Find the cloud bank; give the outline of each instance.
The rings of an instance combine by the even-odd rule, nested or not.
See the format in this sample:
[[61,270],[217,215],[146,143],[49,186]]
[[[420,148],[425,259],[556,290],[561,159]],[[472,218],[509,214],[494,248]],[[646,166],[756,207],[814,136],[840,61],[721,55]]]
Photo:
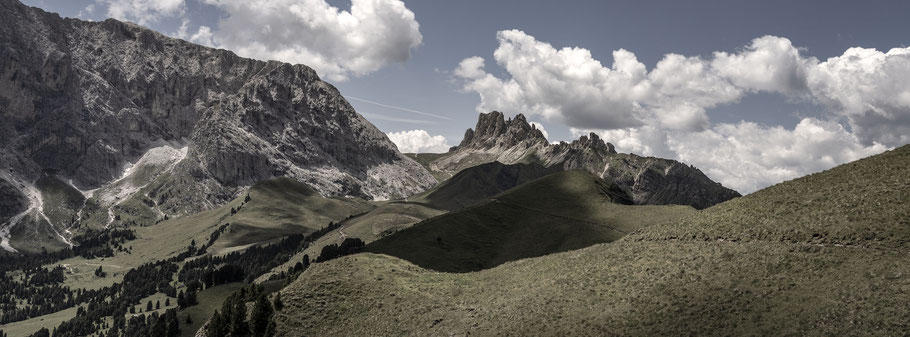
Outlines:
[[423,42],[414,13],[400,0],[352,0],[350,10],[342,10],[329,4],[326,0],[200,0],[205,4],[213,6],[224,12],[216,27],[202,26],[190,32],[185,0],[99,0],[101,4],[106,4],[108,15],[114,18],[132,21],[145,25],[167,18],[183,18],[183,25],[174,33],[177,37],[208,46],[231,50],[244,57],[304,64],[313,68],[322,76],[335,81],[340,81],[374,72],[389,64],[405,62],[410,58],[411,52]]
[[[166,17],[172,17],[183,14],[186,8],[184,0],[97,0],[98,3],[107,5],[107,14],[111,17],[120,20],[132,21],[142,25],[147,25]],[[85,10],[93,11],[95,6],[89,5]]]
[[[569,126],[574,134],[595,131],[625,152],[674,158],[696,165],[721,183],[745,193],[785,180],[828,168],[910,142],[910,48],[896,48],[884,53],[874,49],[851,48],[842,55],[823,61],[805,55],[786,38],[771,36],[757,38],[736,53],[716,52],[708,59],[667,53],[650,71],[632,52],[621,49],[613,52],[613,63],[608,67],[593,58],[589,50],[579,47],[558,49],[516,29],[497,33],[499,44],[492,57],[509,76],[502,78],[489,74],[483,58],[474,56],[461,61],[454,73],[466,89],[480,95],[479,112],[494,110],[534,115]],[[717,106],[735,103],[747,94],[769,92],[823,106],[828,113],[824,120],[807,118],[791,129],[780,126],[764,126],[748,122],[712,125],[706,111]]]
[[451,146],[449,145],[444,137],[440,135],[432,136],[425,130],[412,130],[410,131],[392,132],[387,134],[391,141],[396,144],[400,152],[407,153],[442,153],[448,151]]

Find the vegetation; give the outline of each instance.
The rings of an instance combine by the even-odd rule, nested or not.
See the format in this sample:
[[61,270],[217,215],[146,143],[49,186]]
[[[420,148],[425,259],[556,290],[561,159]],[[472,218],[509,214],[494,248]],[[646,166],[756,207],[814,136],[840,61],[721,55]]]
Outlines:
[[[92,256],[113,254],[112,246],[123,252],[121,244],[136,237],[131,230],[111,230],[98,233],[90,233],[76,238],[80,244],[71,249],[66,249],[51,253],[44,253],[36,255],[27,255],[16,258],[0,259],[0,310],[0,324],[7,324],[60,311],[84,302],[97,295],[93,292],[73,289],[63,284],[65,280],[64,272],[65,268],[61,265],[46,268],[42,265],[53,263],[72,256]],[[95,271],[96,276],[102,277],[106,276],[100,266]],[[18,271],[17,277],[12,276],[14,271]]]
[[415,202],[422,202],[437,208],[452,211],[456,211],[525,183],[559,171],[559,168],[546,168],[537,163],[508,165],[497,162],[490,162],[465,169],[433,188],[408,200]]
[[448,154],[446,153],[407,153],[406,156],[414,160],[426,168],[439,182],[443,182],[453,176],[453,173],[449,172],[442,172],[433,170],[429,168],[430,163]]
[[633,206],[626,192],[582,170],[573,170],[556,173],[520,186],[477,205],[430,219],[367,245],[366,251],[400,257],[426,268],[449,272],[467,272],[489,268],[508,261],[586,247],[594,244],[614,241],[634,230],[653,224],[671,220],[695,211],[689,206]]
[[[249,289],[243,288],[226,299],[223,303],[220,311],[216,310],[206,327],[206,335],[211,336],[220,336],[243,337],[247,336],[262,337],[273,336],[275,332],[275,324],[272,320],[273,313],[276,311],[261,286],[252,285]],[[253,302],[252,310],[248,310],[247,302]]]
[[491,269],[461,274],[436,273],[388,255],[358,254],[315,265],[280,293],[285,309],[274,315],[279,335],[302,335],[296,327],[306,327],[305,335],[489,335],[504,333],[519,335],[893,335],[910,330],[910,291],[910,261],[906,257],[907,209],[910,184],[910,145],[890,152],[776,186],[691,215],[686,219],[643,228],[620,240],[583,249],[509,262]]

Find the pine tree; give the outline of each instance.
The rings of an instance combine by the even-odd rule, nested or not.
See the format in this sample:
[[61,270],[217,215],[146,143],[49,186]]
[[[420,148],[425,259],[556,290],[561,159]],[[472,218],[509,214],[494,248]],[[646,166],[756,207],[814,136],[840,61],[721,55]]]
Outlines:
[[249,331],[249,326],[247,322],[247,317],[246,306],[242,299],[243,297],[241,296],[234,299],[229,315],[230,317],[230,331],[233,336],[245,336]]
[[171,309],[166,312],[167,333],[166,334],[167,337],[174,337],[179,336],[180,332],[179,327],[179,321],[177,317],[176,309]]
[[171,303],[170,305],[170,301],[169,298],[166,298],[165,303],[165,307],[170,307]]
[[178,293],[177,298],[177,304],[180,309],[187,307],[184,293],[182,290]]
[[153,304],[151,300],[147,301],[146,312],[154,310],[153,309]]
[[192,290],[187,291],[186,295],[185,296],[185,304],[187,307],[192,306],[198,304],[196,296],[196,291],[191,289]]
[[260,295],[255,303],[252,315],[252,327],[254,336],[264,336],[273,313],[274,312],[271,304],[265,295]]
[[229,332],[228,327],[229,329],[228,323],[226,317],[222,314],[216,309],[214,313],[206,327],[206,336],[226,336]]
[[161,308],[161,305],[160,300],[157,300],[155,305],[155,309],[157,310]]

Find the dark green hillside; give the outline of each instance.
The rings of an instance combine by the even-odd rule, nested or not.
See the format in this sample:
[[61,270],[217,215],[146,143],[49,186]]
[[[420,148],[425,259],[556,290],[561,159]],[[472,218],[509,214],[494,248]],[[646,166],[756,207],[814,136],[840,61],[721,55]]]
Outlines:
[[462,171],[428,191],[409,199],[410,201],[427,203],[437,208],[453,211],[458,210],[522,184],[559,171],[555,168],[546,168],[536,163],[528,164],[518,164],[508,165],[497,162],[491,162],[468,168]]
[[[686,206],[633,206],[627,193],[615,185],[604,181],[581,169],[556,173],[522,185],[469,208],[430,219],[368,245],[367,251],[400,257],[427,268],[450,272],[462,272],[486,269],[508,261],[586,247],[598,243],[611,242],[638,228],[665,221],[690,213],[692,209]],[[463,179],[459,173],[449,181],[457,184]]]
[[684,220],[648,227],[617,241],[568,252],[509,262],[497,267],[473,273],[453,274],[433,272],[393,256],[361,253],[314,266],[281,292],[287,308],[276,316],[280,335],[633,335],[810,335],[902,335],[910,331],[910,262],[906,245],[910,181],[910,145],[896,150],[782,184],[690,215]]

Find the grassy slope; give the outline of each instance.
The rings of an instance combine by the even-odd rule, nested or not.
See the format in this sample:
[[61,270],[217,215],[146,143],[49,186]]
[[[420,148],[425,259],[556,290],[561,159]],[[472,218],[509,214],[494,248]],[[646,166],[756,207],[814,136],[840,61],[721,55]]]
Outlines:
[[449,153],[406,153],[405,155],[413,159],[423,166],[440,182],[442,182],[452,177],[454,173],[450,172],[445,172],[435,171],[430,169],[430,163],[448,154]]
[[[250,189],[251,201],[244,204],[245,194],[219,208],[162,222],[148,227],[134,227],[138,239],[125,243],[126,247],[132,247],[132,254],[119,253],[110,258],[85,259],[81,257],[70,258],[44,267],[51,268],[59,264],[69,266],[64,284],[74,289],[97,289],[120,281],[127,271],[144,263],[167,258],[183,252],[193,239],[199,246],[207,242],[211,233],[224,223],[238,224],[230,226],[209,251],[217,254],[248,246],[251,241],[264,242],[292,233],[307,233],[332,221],[340,221],[351,215],[361,213],[376,207],[373,203],[353,198],[323,198],[304,185],[288,179],[279,178],[258,183]],[[73,317],[75,309],[45,316],[47,324],[39,324],[40,319],[8,324],[1,328],[34,332],[41,327],[53,328],[62,321]],[[98,264],[109,274],[103,278],[93,276]],[[241,208],[233,217],[230,212],[231,208]]]
[[225,220],[232,226],[223,234],[215,248],[221,250],[277,239],[292,234],[312,232],[326,226],[331,222],[337,222],[354,215],[366,212],[376,207],[373,203],[355,198],[325,198],[303,184],[287,178],[277,178],[262,182],[252,187],[249,193],[251,201],[242,207],[238,213]]
[[370,244],[365,250],[399,257],[430,269],[452,272],[463,272],[489,268],[508,261],[586,247],[594,244],[614,241],[635,229],[676,218],[694,211],[688,206],[632,206],[625,193],[613,185],[597,178],[585,171],[573,170],[556,173],[520,186],[497,196],[487,202],[456,212],[436,217]]
[[423,220],[446,213],[444,211],[419,203],[399,201],[393,201],[385,203],[366,213],[347,220],[343,221],[340,228],[330,232],[313,242],[307,249],[293,257],[286,263],[275,268],[271,272],[260,277],[257,281],[267,280],[273,273],[286,270],[292,267],[306,255],[313,259],[320,255],[322,247],[331,244],[339,245],[346,237],[354,237],[359,238],[368,243],[395,232],[406,228]]
[[288,307],[277,316],[280,335],[490,335],[896,335],[910,331],[910,261],[906,245],[910,199],[910,145],[887,153],[773,187],[700,212],[678,223],[649,227],[616,242],[558,254],[510,262],[496,268],[473,273],[451,274],[432,272],[388,255],[358,254],[314,266],[281,293]]
[[427,203],[435,207],[451,211],[456,211],[492,196],[506,191],[519,185],[558,171],[558,169],[548,169],[538,164],[520,164],[508,165],[497,162],[491,162],[466,169],[431,189],[409,199],[410,201]]

